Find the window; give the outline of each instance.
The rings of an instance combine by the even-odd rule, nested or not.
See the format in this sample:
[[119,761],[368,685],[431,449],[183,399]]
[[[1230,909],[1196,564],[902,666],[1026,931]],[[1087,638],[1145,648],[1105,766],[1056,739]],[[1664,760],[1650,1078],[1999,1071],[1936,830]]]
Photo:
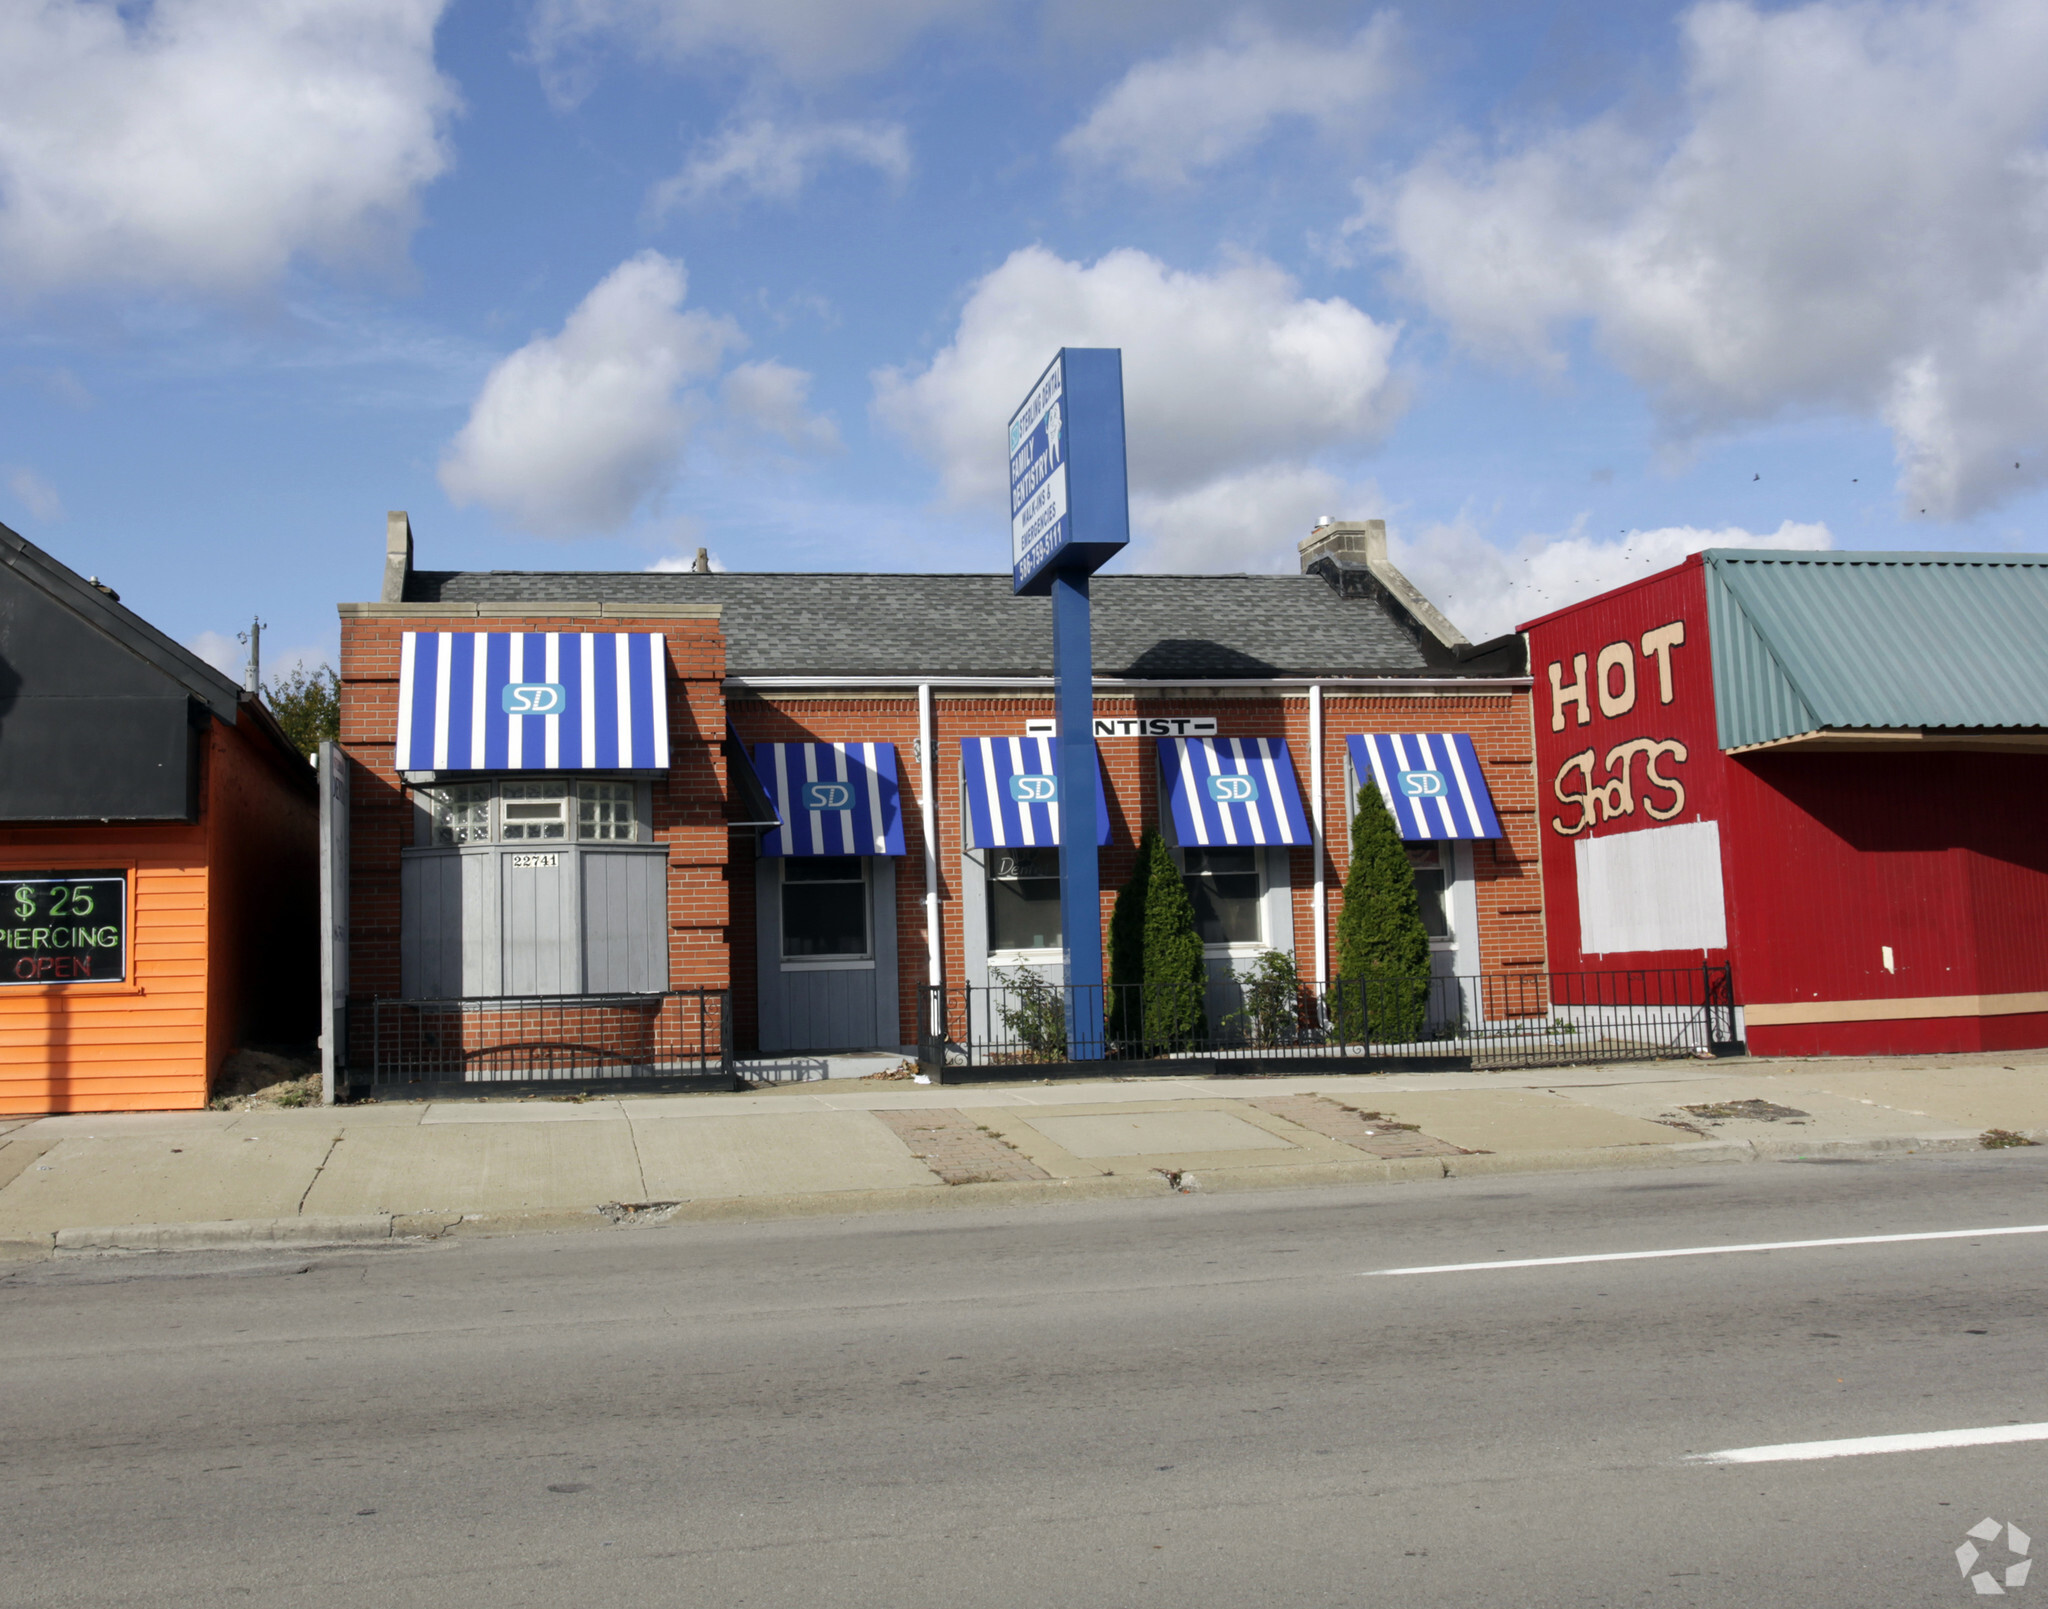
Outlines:
[[870,956],[865,862],[858,856],[837,857],[790,857],[781,860],[782,956],[788,960],[864,959]]
[[1260,938],[1258,850],[1250,848],[1188,848],[1183,851],[1184,881],[1194,908],[1198,931],[1205,945],[1257,942]]
[[1445,851],[1436,845],[1409,845],[1406,852],[1413,874],[1424,927],[1431,941],[1451,939],[1448,915],[1447,894],[1450,874]]
[[450,785],[426,793],[430,808],[433,844],[445,846],[487,842],[489,838],[490,803],[493,790],[489,783]]
[[1059,948],[1062,940],[1058,849],[1049,848],[1007,848],[988,851],[988,943],[991,951]]
[[599,781],[578,782],[576,790],[578,805],[578,837],[587,841],[634,841],[636,834],[634,807],[635,786],[630,783]]
[[559,783],[507,781],[501,785],[501,836],[506,840],[563,840],[567,835],[565,788]]

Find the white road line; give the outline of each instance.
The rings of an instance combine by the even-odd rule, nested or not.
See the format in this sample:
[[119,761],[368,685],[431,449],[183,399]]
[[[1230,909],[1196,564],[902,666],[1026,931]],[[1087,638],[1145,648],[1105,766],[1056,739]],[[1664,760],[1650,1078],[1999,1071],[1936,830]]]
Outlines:
[[1687,1463],[1740,1464],[1809,1460],[1877,1454],[1968,1447],[2048,1440],[2048,1422],[1866,1437],[1837,1440],[1744,1447],[1688,1456]]
[[1395,1268],[1361,1271],[1360,1278],[1484,1271],[1742,1253],[2022,1235],[2048,1234],[2048,1224],[1744,1244],[1707,1246]]

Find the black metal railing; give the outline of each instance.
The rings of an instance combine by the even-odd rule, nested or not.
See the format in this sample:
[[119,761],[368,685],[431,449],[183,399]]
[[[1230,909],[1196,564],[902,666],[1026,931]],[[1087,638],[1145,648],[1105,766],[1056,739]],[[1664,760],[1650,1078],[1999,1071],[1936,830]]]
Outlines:
[[386,1095],[433,1090],[490,1093],[534,1086],[556,1089],[696,1083],[733,1074],[731,991],[707,987],[658,993],[429,999],[379,998],[352,1002],[349,1048],[350,1083]]
[[1238,1072],[1345,1070],[1363,1072],[1413,1067],[1514,1068],[1727,1053],[1738,1046],[1731,968],[1724,965],[1689,969],[1342,978],[1321,985],[1265,975],[1163,989],[1127,984],[1076,990],[1022,971],[999,975],[992,985],[936,985],[923,991],[918,1040],[920,1065],[943,1075],[1048,1076],[1143,1063],[1171,1072],[1200,1061]]

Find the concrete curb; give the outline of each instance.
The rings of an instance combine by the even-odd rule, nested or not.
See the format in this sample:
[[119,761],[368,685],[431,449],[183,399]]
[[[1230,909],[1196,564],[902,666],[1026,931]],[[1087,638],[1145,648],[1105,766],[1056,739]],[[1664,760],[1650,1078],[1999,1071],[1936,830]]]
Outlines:
[[60,1229],[53,1237],[53,1252],[203,1250],[270,1244],[311,1245],[342,1245],[391,1240],[393,1218],[383,1214],[345,1217],[301,1217]]
[[1544,1173],[1621,1171],[1735,1163],[1897,1159],[1911,1155],[1954,1154],[1980,1150],[1977,1137],[1951,1132],[1927,1135],[1825,1140],[1721,1139],[1599,1148],[1328,1162],[1188,1172],[1176,1182],[1156,1170],[1081,1178],[476,1213],[443,1210],[347,1217],[305,1217],[64,1229],[47,1235],[0,1238],[0,1263],[95,1251],[184,1251],[277,1245],[338,1246],[551,1232],[625,1231],[693,1223],[750,1222],[1052,1205],[1069,1202],[1163,1198],[1179,1193],[1231,1193]]

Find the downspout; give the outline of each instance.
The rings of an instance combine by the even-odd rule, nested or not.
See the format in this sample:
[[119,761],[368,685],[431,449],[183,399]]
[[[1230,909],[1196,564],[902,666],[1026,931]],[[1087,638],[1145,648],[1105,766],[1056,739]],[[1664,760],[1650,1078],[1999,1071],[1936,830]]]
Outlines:
[[1314,978],[1319,989],[1327,985],[1328,977],[1324,823],[1325,811],[1324,756],[1322,685],[1318,681],[1308,688],[1309,744],[1311,763],[1312,810],[1314,845],[1313,917],[1314,923]]
[[932,689],[930,682],[918,683],[919,737],[918,743],[928,961],[928,983],[935,987],[943,983],[943,961],[939,921],[938,854],[934,784],[934,723]]

